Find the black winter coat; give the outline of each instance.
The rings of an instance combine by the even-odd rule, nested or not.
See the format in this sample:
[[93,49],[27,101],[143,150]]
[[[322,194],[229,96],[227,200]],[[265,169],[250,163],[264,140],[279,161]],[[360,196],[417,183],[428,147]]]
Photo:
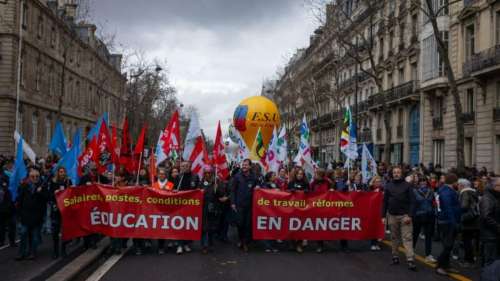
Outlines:
[[184,191],[187,190],[193,190],[201,187],[200,185],[198,176],[195,174],[190,173],[186,173],[184,174],[180,174],[179,176],[179,180],[174,186],[174,190]]
[[495,191],[491,188],[487,188],[485,191],[481,201],[480,202],[480,236],[482,240],[500,240],[500,193]]
[[[42,225],[46,212],[47,196],[47,188],[40,183],[33,184],[29,183],[23,183],[19,188],[19,192],[17,200],[18,213],[21,224],[29,227],[40,226]],[[42,187],[40,191],[37,191],[38,187]]]
[[220,217],[222,214],[223,207],[223,203],[219,199],[225,196],[224,189],[219,187],[212,183],[204,182],[202,185],[204,192],[203,220],[203,231],[215,231],[218,226]]

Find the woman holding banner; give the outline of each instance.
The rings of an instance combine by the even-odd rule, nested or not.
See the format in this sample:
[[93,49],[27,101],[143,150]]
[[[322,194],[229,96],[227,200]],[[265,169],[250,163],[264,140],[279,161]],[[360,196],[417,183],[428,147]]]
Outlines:
[[[303,169],[301,167],[297,167],[294,174],[293,174],[287,190],[290,192],[302,191],[303,192],[308,192],[310,188],[309,183],[306,177],[305,178],[305,173]],[[302,247],[303,241],[299,240],[300,241],[295,241],[295,248],[298,253],[302,253],[303,252],[303,248]]]
[[50,211],[51,219],[51,230],[53,245],[53,258],[56,259],[61,255],[66,258],[66,246],[69,241],[63,241],[61,246],[60,243],[61,221],[61,215],[59,210],[57,206],[56,198],[56,194],[64,190],[72,185],[71,180],[67,177],[66,173],[66,169],[64,167],[59,167],[57,170],[57,174],[49,182],[48,187],[49,193],[49,197],[48,201],[51,212]]
[[209,167],[204,168],[204,172],[202,180],[202,187],[204,191],[203,219],[201,245],[202,245],[202,253],[207,255],[209,248],[213,247],[214,236],[215,236],[221,214],[222,206],[221,198],[225,197],[223,191],[214,180],[214,175],[212,169]]
[[[326,178],[326,174],[325,170],[320,168],[315,171],[315,174],[312,182],[311,183],[310,188],[311,192],[320,193],[325,193],[334,190],[334,185],[332,181],[327,177]],[[317,245],[316,252],[318,253],[322,253],[324,248],[324,241],[317,241]]]

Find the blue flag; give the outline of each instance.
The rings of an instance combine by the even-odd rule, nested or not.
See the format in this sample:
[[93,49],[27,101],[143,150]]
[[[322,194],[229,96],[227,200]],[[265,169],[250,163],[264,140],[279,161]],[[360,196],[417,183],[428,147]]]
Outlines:
[[17,198],[18,192],[18,188],[21,182],[27,175],[27,169],[24,162],[23,155],[23,143],[24,141],[22,137],[21,137],[18,144],[17,149],[16,157],[13,171],[9,179],[9,190],[11,194],[12,200],[14,202]]
[[81,129],[78,129],[73,138],[73,143],[71,148],[59,161],[52,171],[54,175],[59,167],[64,167],[66,171],[67,175],[71,180],[73,185],[79,185],[78,166],[78,158],[81,153]]
[[67,144],[64,133],[62,125],[60,121],[57,121],[55,128],[55,130],[48,148],[51,151],[55,154],[56,154],[60,157],[62,157],[66,154],[67,150]]
[[106,112],[100,117],[99,118],[94,126],[89,132],[87,136],[87,140],[91,140],[98,135],[98,134],[103,120],[108,127],[109,123],[109,114]]

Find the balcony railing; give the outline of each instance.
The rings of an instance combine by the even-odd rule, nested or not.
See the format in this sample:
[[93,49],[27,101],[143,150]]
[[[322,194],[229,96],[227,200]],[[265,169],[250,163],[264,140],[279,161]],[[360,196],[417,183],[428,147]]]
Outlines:
[[402,125],[398,125],[396,129],[396,134],[398,138],[402,138],[403,136],[403,127]]
[[438,130],[442,129],[443,127],[443,119],[440,115],[439,117],[433,117],[432,121],[433,129]]
[[473,123],[475,118],[475,112],[465,112],[463,113],[462,114],[463,122],[466,123]]
[[494,108],[493,111],[493,115],[494,121],[500,121],[500,107],[496,107],[498,108]]
[[494,66],[500,65],[500,44],[476,54],[472,55],[470,59],[465,62],[463,68],[464,76],[468,76],[475,72]]
[[469,7],[473,5],[478,2],[480,1],[478,0],[466,0],[462,1],[464,2],[464,8]]

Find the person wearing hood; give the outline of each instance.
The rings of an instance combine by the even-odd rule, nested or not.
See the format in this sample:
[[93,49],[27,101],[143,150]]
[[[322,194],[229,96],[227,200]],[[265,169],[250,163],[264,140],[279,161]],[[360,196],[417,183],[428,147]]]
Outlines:
[[460,203],[457,191],[454,190],[458,182],[457,176],[453,173],[448,173],[445,177],[445,184],[438,189],[436,203],[438,212],[437,213],[438,226],[442,245],[442,250],[437,260],[436,274],[440,275],[447,276],[450,268],[450,257],[453,249],[460,225],[461,215]]
[[473,267],[474,263],[474,253],[473,240],[477,241],[479,234],[479,195],[477,190],[473,188],[470,181],[466,179],[459,179],[458,182],[459,197],[461,209],[461,221],[462,237],[464,249],[464,264],[461,266],[468,268]]
[[425,236],[425,262],[436,263],[435,258],[431,255],[432,251],[432,238],[434,231],[435,218],[434,197],[434,193],[432,189],[429,185],[425,176],[420,176],[418,179],[418,187],[414,188],[415,200],[415,213],[413,217],[413,248],[415,248],[421,231],[423,231]]
[[480,225],[481,255],[481,264],[483,267],[488,266],[500,258],[500,177],[492,178],[491,184],[486,189],[479,205],[480,211]]
[[404,247],[409,271],[410,270],[415,271],[416,269],[412,237],[413,234],[412,217],[415,207],[415,197],[412,185],[404,180],[402,167],[394,167],[392,170],[392,181],[389,182],[384,189],[385,190],[383,202],[382,213],[383,222],[385,225],[386,217],[391,231],[392,251],[392,265],[396,265],[400,263],[398,252],[401,241]]
[[203,177],[201,181],[201,186],[204,192],[203,209],[203,216],[202,235],[201,242],[203,254],[207,254],[210,249],[214,246],[214,238],[216,233],[222,210],[222,201],[225,196],[224,191],[215,180],[215,176],[211,167],[205,167],[203,173]]

